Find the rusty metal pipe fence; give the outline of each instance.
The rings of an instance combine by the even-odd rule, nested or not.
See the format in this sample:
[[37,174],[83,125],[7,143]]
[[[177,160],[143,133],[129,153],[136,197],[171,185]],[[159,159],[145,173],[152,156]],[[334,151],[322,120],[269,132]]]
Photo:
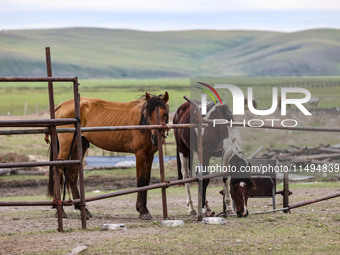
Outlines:
[[[204,121],[199,115],[197,124],[184,124],[136,126],[85,127],[81,127],[80,122],[80,96],[78,90],[78,81],[77,77],[69,78],[52,77],[50,50],[46,48],[47,77],[0,77],[0,82],[48,82],[49,93],[50,119],[41,120],[16,120],[0,121],[0,127],[35,127],[35,129],[0,130],[0,135],[10,135],[39,134],[43,133],[51,135],[53,156],[53,160],[46,162],[30,162],[10,163],[0,164],[0,168],[43,166],[57,166],[76,164],[79,168],[80,199],[76,199],[72,201],[61,201],[60,187],[59,182],[60,178],[59,171],[54,167],[55,181],[55,199],[52,201],[36,201],[0,202],[0,206],[52,206],[57,209],[58,223],[58,231],[63,231],[62,212],[62,206],[67,206],[75,204],[79,204],[81,209],[81,216],[82,228],[86,229],[86,218],[85,203],[102,199],[114,197],[139,192],[153,189],[162,188],[163,219],[168,218],[167,211],[166,188],[175,185],[193,182],[198,182],[199,188],[198,200],[201,201],[202,180],[207,179],[211,179],[225,176],[225,173],[218,173],[179,180],[169,182],[165,181],[163,154],[161,130],[166,130],[180,128],[197,128],[199,134],[202,134],[202,127],[212,124],[210,121]],[[114,131],[125,130],[142,130],[144,129],[157,129],[158,141],[158,150],[160,162],[160,171],[161,183],[114,192],[87,198],[85,198],[84,185],[81,132],[88,132]],[[75,119],[55,119],[54,106],[53,82],[73,82],[75,109]],[[76,131],[77,156],[78,160],[65,160],[61,161],[57,160],[57,133],[72,133]],[[279,127],[263,126],[260,128],[306,131],[333,132],[340,132],[340,128],[288,127]],[[308,204],[340,196],[339,192],[323,198],[296,204],[289,207],[291,209]],[[202,136],[199,135],[198,148],[198,156],[200,165],[202,161]],[[58,125],[74,124],[76,128],[57,128]],[[202,218],[202,213],[201,203],[199,203],[198,214],[198,220]],[[199,109],[197,105],[187,97],[184,98],[197,108],[196,112],[199,113]],[[157,115],[157,121],[159,124],[159,109],[156,107]],[[243,124],[233,123],[234,126],[244,126]],[[40,129],[36,127],[44,127]]]
[[[0,164],[0,168],[28,166],[28,167],[45,165],[52,166],[70,165],[74,164],[78,165],[79,171],[80,195],[80,205],[81,211],[82,227],[86,229],[86,219],[85,202],[83,173],[81,136],[80,125],[80,97],[78,89],[78,78],[76,77],[71,78],[52,77],[52,69],[50,51],[50,47],[45,47],[47,77],[0,77],[0,82],[47,82],[48,84],[49,107],[50,115],[50,119],[46,120],[22,120],[0,121],[0,127],[46,127],[45,133],[50,134],[52,142],[51,149],[53,157],[51,161],[47,162],[24,162],[16,163]],[[55,119],[55,110],[53,86],[53,82],[71,82],[73,85],[74,98],[75,118],[71,119]],[[77,160],[57,160],[58,149],[57,140],[57,134],[56,127],[59,125],[64,125],[67,124],[74,124],[77,137],[76,146],[77,144]],[[53,207],[57,209],[58,223],[58,231],[63,231],[62,212],[62,205],[60,187],[60,174],[56,167],[54,167],[55,188],[54,193],[54,200],[51,202],[41,202],[40,205],[53,205]],[[37,202],[19,202],[18,205],[38,205]]]

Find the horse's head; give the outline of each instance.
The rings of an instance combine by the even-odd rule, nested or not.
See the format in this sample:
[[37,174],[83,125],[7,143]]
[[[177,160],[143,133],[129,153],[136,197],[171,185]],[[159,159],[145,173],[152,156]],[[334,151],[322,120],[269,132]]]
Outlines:
[[250,190],[254,189],[254,185],[251,179],[249,178],[231,178],[230,186],[230,190],[231,196],[234,201],[235,205],[236,213],[238,217],[247,217],[249,213],[247,209],[247,203],[249,196]]
[[230,192],[231,196],[234,201],[235,205],[236,213],[238,217],[248,217],[247,202],[249,196],[250,191],[256,187],[250,177],[250,174],[246,172],[247,166],[250,166],[250,163],[247,162],[243,155],[237,153],[232,155],[229,161],[229,165],[233,168],[233,172],[231,174],[230,188]]
[[231,170],[231,174],[230,189],[231,196],[235,203],[236,211],[238,217],[244,217],[248,216],[247,201],[249,196],[250,190],[256,188],[252,180],[248,171],[250,165],[245,158],[244,153],[241,147],[241,139],[238,130],[234,127],[228,127],[228,138],[224,140],[223,147],[224,151],[222,159],[225,166],[229,166]]
[[[156,107],[159,107],[160,119],[160,124],[163,125],[168,123],[169,115],[169,108],[167,104],[168,100],[169,100],[169,96],[168,92],[166,92],[162,95],[156,96],[146,92],[145,97],[144,95],[145,100],[145,104],[143,106],[142,114],[141,116],[140,125],[155,125],[157,124]],[[157,134],[157,130],[151,130],[151,141],[154,146],[158,146]],[[162,130],[162,136],[165,137],[165,130]]]

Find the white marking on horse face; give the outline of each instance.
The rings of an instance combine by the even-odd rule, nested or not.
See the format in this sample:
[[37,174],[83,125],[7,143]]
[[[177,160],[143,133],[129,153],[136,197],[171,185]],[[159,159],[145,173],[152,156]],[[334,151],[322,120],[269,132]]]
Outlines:
[[240,187],[244,188],[247,184],[244,182],[240,182],[239,185]]
[[245,216],[247,213],[246,201],[244,196],[243,195],[244,203],[244,209],[242,215],[243,216]]

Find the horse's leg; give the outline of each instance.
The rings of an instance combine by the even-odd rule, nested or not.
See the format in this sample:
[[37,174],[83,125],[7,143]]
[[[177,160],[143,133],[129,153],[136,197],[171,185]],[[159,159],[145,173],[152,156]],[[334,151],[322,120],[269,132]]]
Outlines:
[[[65,166],[54,166],[57,167],[57,171],[59,172],[60,180],[59,186],[60,188],[60,193],[61,195],[62,196],[63,192],[64,183],[63,181],[64,177],[64,173],[63,175],[65,168]],[[68,217],[65,211],[64,212],[64,208],[65,207],[61,206],[62,219],[63,217],[64,219],[68,218]],[[55,175],[53,176],[54,180],[54,184],[56,183],[55,176]],[[55,217],[58,217],[58,212],[56,212],[55,215]],[[58,160],[60,160],[59,156],[58,155]],[[61,199],[63,198],[61,197]]]
[[[192,177],[192,173],[193,159],[194,152],[190,150],[189,153],[189,162],[188,160],[189,173],[188,177],[190,178]],[[194,209],[193,204],[191,200],[190,189],[189,183],[187,183],[189,188],[189,192],[190,198],[192,209],[192,213],[189,214],[193,215],[197,215],[196,211]]]
[[234,212],[234,210],[232,204],[232,200],[230,190],[230,183],[231,177],[230,175],[225,179],[223,179],[223,183],[224,183],[223,187],[224,193],[224,204],[226,207],[226,214],[233,214]]
[[[60,185],[59,183],[60,190],[60,194],[62,194],[63,184],[63,171],[65,170],[60,170],[65,168],[62,166],[54,166],[59,168],[56,170],[59,171],[60,179]],[[68,217],[65,211],[64,210],[63,206],[61,206],[62,210],[62,218],[68,218]],[[55,216],[56,217],[58,217],[58,213],[56,211]],[[55,180],[54,178],[54,183],[56,183]],[[54,177],[55,179],[55,176]]]
[[[178,180],[184,179],[183,178],[182,169],[182,165],[179,153],[178,147],[177,146],[176,153],[177,166],[178,176]],[[180,184],[179,186],[181,186]]]
[[[209,185],[210,179],[204,179],[202,183],[203,184],[202,197],[202,203],[203,213],[208,214],[212,213],[208,205],[207,204],[206,197],[206,193],[208,185]],[[203,166],[205,166],[205,169],[208,169],[209,162],[210,160],[210,156],[203,156]],[[203,175],[207,175],[210,173],[208,172],[203,172]]]
[[[147,153],[143,151],[142,151],[135,154],[136,155],[137,187],[141,187],[144,186],[149,185],[150,181],[150,177],[151,169],[153,158],[153,154],[151,155],[147,155]],[[147,203],[147,191],[141,191],[143,192],[138,192],[136,206],[137,211],[140,213],[139,218],[143,220],[150,220],[153,218],[152,217],[148,210],[146,205]]]
[[[193,206],[193,204],[190,191],[190,185],[189,183],[185,183],[186,195],[187,199],[186,201],[186,205],[188,209],[188,214],[191,215],[195,215],[197,214]],[[184,179],[189,177],[189,164],[188,160],[189,158],[184,156],[183,153],[179,153],[180,157],[181,165],[182,166],[181,171]]]
[[190,151],[189,156],[189,163],[188,161],[189,165],[189,177],[192,177],[192,172],[193,160],[194,152],[192,151]]
[[[70,186],[72,194],[73,199],[78,199],[81,197],[80,196],[77,184],[78,177],[79,173],[79,167],[74,165],[69,167],[68,174],[68,186]],[[87,138],[82,137],[82,156],[83,158],[89,146],[89,144],[86,139]],[[73,150],[71,155],[71,159],[77,159],[77,147],[75,146],[74,150]],[[87,219],[92,218],[92,215],[87,208],[85,208],[86,212],[86,215]],[[81,210],[81,208],[79,204],[75,204],[74,207],[77,210]]]
[[[57,160],[66,160],[68,156],[72,139],[73,134],[58,134],[59,149],[58,154]],[[63,183],[63,178],[65,167],[66,166],[54,166],[57,167],[57,171],[59,172],[60,180],[60,191],[62,195]],[[64,210],[63,206],[62,209],[62,216],[63,218],[67,218],[68,217]],[[56,183],[54,178],[54,184]],[[56,212],[56,216],[57,218],[57,214]]]

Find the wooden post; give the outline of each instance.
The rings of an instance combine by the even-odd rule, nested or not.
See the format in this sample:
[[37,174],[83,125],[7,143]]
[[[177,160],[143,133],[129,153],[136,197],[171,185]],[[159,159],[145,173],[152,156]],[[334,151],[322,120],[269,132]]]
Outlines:
[[[284,173],[283,186],[283,208],[289,207],[289,179],[288,172],[286,172]],[[287,213],[290,211],[288,210],[290,209],[282,211],[285,213]]]

